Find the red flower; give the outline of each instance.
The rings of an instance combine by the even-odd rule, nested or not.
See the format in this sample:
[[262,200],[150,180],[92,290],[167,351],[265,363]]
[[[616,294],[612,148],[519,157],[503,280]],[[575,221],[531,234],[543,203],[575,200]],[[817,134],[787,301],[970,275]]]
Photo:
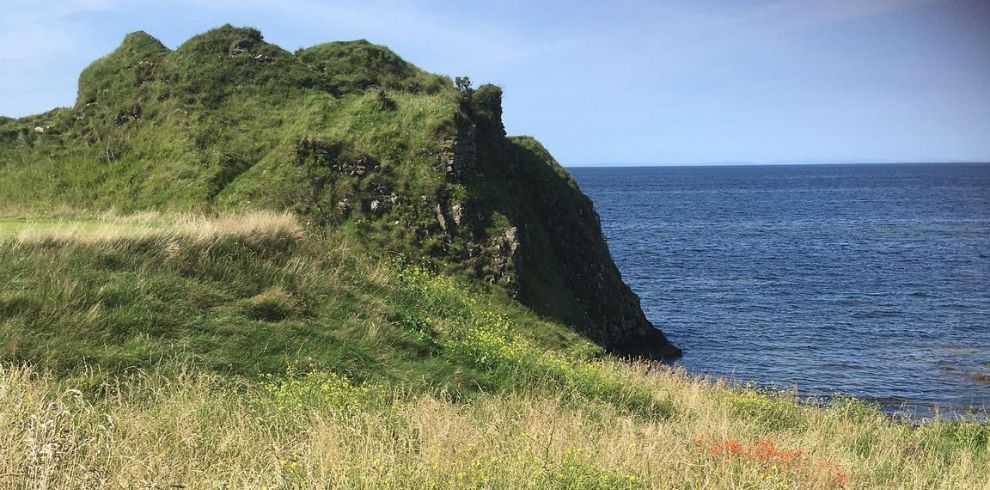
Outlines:
[[[782,450],[777,447],[774,434],[764,438],[757,439],[749,444],[743,444],[734,438],[706,445],[709,456],[716,457],[720,456],[726,459],[741,461],[762,466],[765,470],[776,468],[791,471],[803,468],[809,459],[803,450]],[[839,466],[830,464],[826,459],[816,459],[817,464],[830,477],[837,487],[846,487],[851,479],[848,474],[842,472]],[[696,446],[702,447],[706,446],[702,440],[696,438],[694,442]]]

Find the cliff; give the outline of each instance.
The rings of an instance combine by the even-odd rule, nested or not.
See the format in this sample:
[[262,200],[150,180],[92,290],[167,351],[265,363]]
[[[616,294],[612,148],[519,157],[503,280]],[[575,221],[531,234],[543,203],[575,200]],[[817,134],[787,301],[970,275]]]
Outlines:
[[143,210],[226,212],[260,208],[293,211],[315,229],[330,228],[352,234],[372,253],[396,252],[428,262],[432,266],[498,285],[536,312],[563,323],[614,353],[656,359],[680,354],[644,317],[635,294],[624,284],[608,252],[593,205],[568,174],[535,139],[506,136],[501,119],[501,89],[488,84],[476,88],[419,70],[386,48],[363,41],[327,43],[291,53],[269,43],[256,30],[225,26],[197,36],[171,51],[146,33],[130,33],[118,49],[89,66],[80,76],[76,105],[21,119],[0,119],[0,207],[37,211],[67,208],[131,212]]

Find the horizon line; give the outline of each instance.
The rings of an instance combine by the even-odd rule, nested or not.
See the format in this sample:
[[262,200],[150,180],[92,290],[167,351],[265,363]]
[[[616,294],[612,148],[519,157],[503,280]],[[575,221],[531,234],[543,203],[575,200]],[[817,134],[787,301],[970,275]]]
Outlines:
[[584,164],[561,164],[566,168],[639,168],[662,167],[734,167],[757,166],[815,166],[838,165],[917,165],[924,164],[933,165],[956,164],[990,164],[990,159],[985,160],[929,160],[907,161],[841,161],[831,162],[827,161],[767,162],[714,162],[692,163],[620,163],[606,164],[602,163]]

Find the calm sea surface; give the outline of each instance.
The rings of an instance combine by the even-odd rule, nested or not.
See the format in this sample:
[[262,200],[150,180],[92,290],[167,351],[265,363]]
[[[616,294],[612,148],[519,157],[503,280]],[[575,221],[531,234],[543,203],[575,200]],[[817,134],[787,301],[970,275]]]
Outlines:
[[891,165],[726,166],[712,167],[578,168],[569,169],[597,208],[613,256],[627,283],[640,295],[646,316],[686,353],[680,363],[691,373],[723,376],[768,387],[794,388],[807,395],[849,394],[879,402],[888,410],[926,416],[936,403],[942,411],[959,414],[971,407],[990,407],[990,164],[907,164]]

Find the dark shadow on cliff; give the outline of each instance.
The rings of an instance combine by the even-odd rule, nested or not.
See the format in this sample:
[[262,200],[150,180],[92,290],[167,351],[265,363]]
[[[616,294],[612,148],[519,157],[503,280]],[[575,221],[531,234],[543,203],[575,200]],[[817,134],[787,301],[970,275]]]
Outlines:
[[[477,200],[469,204],[485,218],[474,232],[489,242],[493,239],[508,243],[513,284],[509,288],[518,300],[540,314],[565,324],[616,355],[656,360],[678,358],[682,352],[645,318],[638,298],[624,282],[609,253],[593,203],[581,190],[573,178],[538,141],[530,137],[506,137],[501,118],[501,88],[485,84],[472,93],[464,105],[477,153],[476,167],[459,180]],[[504,227],[493,226],[493,217],[509,221]]]
[[646,318],[641,308],[639,299],[624,282],[612,259],[602,233],[599,218],[590,199],[582,193],[573,179],[535,139],[523,137],[508,139],[507,158],[514,163],[516,176],[508,180],[518,186],[513,196],[528,201],[521,207],[524,232],[520,234],[524,251],[519,260],[520,301],[537,311],[565,323],[615,354],[652,359],[669,359],[679,357],[682,352],[671,344]]

